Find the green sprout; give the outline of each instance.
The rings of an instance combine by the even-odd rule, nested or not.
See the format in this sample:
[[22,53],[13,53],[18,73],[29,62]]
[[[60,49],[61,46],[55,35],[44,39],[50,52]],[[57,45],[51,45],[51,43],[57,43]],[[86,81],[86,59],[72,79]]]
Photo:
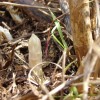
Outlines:
[[[58,20],[55,15],[51,12],[51,9],[50,11],[51,15],[55,24],[55,26],[52,30],[51,32],[52,36],[55,40],[62,48],[66,50],[68,47],[66,43],[66,42],[63,37],[64,37],[62,31],[61,26]],[[56,28],[58,32],[61,40],[60,42],[56,36],[55,37],[55,32]]]

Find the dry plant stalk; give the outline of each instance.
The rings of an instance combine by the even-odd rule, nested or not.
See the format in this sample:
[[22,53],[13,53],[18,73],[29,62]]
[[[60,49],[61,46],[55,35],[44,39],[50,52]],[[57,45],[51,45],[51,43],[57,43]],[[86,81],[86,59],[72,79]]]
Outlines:
[[[79,64],[81,62],[84,56],[86,56],[87,53],[93,41],[92,37],[91,26],[90,15],[89,0],[69,0],[70,13],[71,17],[71,23],[73,35],[73,40],[75,51],[79,60]],[[77,74],[81,74],[83,72],[83,68],[81,65],[78,70]]]
[[[29,40],[29,46],[28,44],[29,52],[29,67],[32,68],[36,65],[42,62],[42,56],[41,43],[40,39],[34,34],[33,33]],[[44,75],[42,70],[42,66],[36,66],[33,71],[33,74],[34,72],[36,76],[42,80]],[[38,80],[39,80],[39,79],[38,78]]]
[[[84,67],[84,86],[83,84],[84,88],[84,95],[83,96],[84,100],[88,100],[89,85],[90,77],[90,76],[94,70],[93,71],[93,69],[97,70],[95,69],[99,69],[96,71],[98,75],[98,71],[100,71],[100,68],[97,66],[98,64],[99,63],[99,66],[100,64],[98,61],[100,58],[100,53],[99,55],[100,49],[100,36],[92,45],[92,46],[85,57],[83,61]],[[92,91],[93,93],[94,87],[89,88],[91,89],[91,93]]]
[[96,31],[95,33],[96,29],[96,5],[95,1],[91,1],[93,2],[90,2],[90,14],[91,24],[92,36],[94,41],[96,38],[96,34],[95,36]]
[[[75,51],[79,61],[80,66],[77,72],[77,75],[83,73],[83,66],[85,67],[84,72],[84,86],[83,84],[84,90],[84,100],[86,100],[88,96],[89,78],[91,74],[93,75],[95,79],[97,78],[100,70],[99,65],[100,67],[100,58],[97,58],[97,54],[96,57],[92,51],[92,53],[89,57],[88,60],[85,60],[85,64],[81,64],[81,61],[84,61],[84,57],[86,58],[87,57],[86,54],[88,55],[87,53],[92,46],[94,41],[100,36],[99,33],[99,26],[97,26],[100,22],[98,21],[100,19],[100,17],[98,17],[99,16],[98,11],[99,8],[97,6],[97,0],[92,1],[88,0],[69,0],[70,13],[71,17],[71,23],[73,35],[73,40]],[[79,86],[79,92],[83,92],[83,90],[82,86]],[[91,73],[94,71],[94,74]],[[97,20],[97,16],[98,18]],[[98,22],[99,22],[98,24],[97,22]],[[93,93],[93,90],[92,91]]]
[[[99,32],[100,32],[100,9],[99,9],[99,1],[98,0],[94,0],[94,4],[95,6],[93,6],[94,10],[92,11],[93,14],[95,14],[94,17],[92,19],[94,19],[94,22],[93,23],[95,23],[95,24],[93,24],[94,25],[94,27],[92,27],[92,29],[93,31],[92,32],[93,32],[93,36],[94,36],[94,41],[97,41],[99,36],[100,37],[100,33]],[[95,80],[99,76],[100,77],[99,71],[100,71],[100,58],[98,58],[95,65],[94,73],[93,75]],[[95,25],[96,24],[96,25]]]
[[[100,29],[100,14],[99,5],[99,1],[97,0],[93,0],[95,1],[90,2],[90,14],[91,24],[92,36],[94,41],[96,41],[100,35],[99,31]],[[94,77],[95,80],[98,76],[99,72],[100,58],[98,58],[94,67],[94,74],[92,74]]]

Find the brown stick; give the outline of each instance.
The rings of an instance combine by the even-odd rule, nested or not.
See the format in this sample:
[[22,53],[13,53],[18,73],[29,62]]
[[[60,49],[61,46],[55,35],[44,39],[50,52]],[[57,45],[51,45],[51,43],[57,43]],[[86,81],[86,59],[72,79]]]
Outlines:
[[[83,58],[87,53],[93,41],[92,37],[91,26],[90,15],[89,0],[69,0],[70,13],[71,17],[71,23],[73,35],[73,40],[75,51],[79,60],[79,64],[81,60],[82,61]],[[80,68],[78,70],[77,74],[79,74],[83,72],[83,68],[81,65]]]

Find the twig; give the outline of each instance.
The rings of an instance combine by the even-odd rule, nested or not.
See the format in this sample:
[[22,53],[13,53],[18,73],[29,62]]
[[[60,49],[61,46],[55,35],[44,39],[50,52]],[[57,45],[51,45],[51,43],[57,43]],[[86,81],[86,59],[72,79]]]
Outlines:
[[58,9],[51,8],[49,7],[37,6],[32,5],[20,4],[8,2],[0,2],[0,5],[8,5],[21,7],[28,7],[35,8],[44,9],[48,9],[46,10],[50,9],[54,11],[58,11]]
[[[66,81],[61,84],[57,87],[51,91],[50,90],[49,95],[51,95],[52,95],[58,92],[66,86],[70,85],[71,83],[77,80],[82,77],[83,77],[83,74],[80,75],[75,77],[68,81]],[[43,100],[47,100],[48,96],[48,95],[46,95],[41,99]]]

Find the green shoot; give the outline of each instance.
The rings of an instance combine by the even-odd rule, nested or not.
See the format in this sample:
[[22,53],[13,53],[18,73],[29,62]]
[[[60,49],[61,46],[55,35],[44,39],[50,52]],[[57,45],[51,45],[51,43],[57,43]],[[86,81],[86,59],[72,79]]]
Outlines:
[[64,72],[66,72],[72,64],[76,62],[77,60],[76,58],[75,60],[68,64],[65,68]]
[[[55,26],[52,30],[51,32],[53,37],[59,44],[59,45],[65,49],[67,49],[68,46],[67,45],[63,37],[64,37],[62,31],[61,26],[59,22],[56,18],[56,17],[51,11],[50,9],[50,11],[51,15],[55,24]],[[61,39],[61,42],[58,40],[54,34],[54,33],[57,28],[57,30]]]
[[[71,100],[76,100],[74,99],[79,97],[79,96],[77,88],[74,86],[72,86],[70,90],[70,93],[69,94],[65,96],[63,100],[69,100],[70,99]],[[68,99],[68,98],[69,98],[69,99]]]

